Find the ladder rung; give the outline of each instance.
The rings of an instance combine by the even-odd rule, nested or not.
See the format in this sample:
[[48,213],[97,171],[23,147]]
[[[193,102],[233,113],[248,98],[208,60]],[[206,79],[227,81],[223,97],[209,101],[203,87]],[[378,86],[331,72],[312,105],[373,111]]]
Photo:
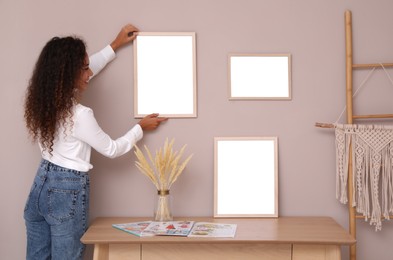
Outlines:
[[[359,219],[364,219],[367,217],[360,215],[356,215],[356,218]],[[388,215],[390,216],[388,217],[393,219],[393,215]],[[381,216],[381,218],[385,218],[385,216]]]
[[353,115],[353,119],[360,119],[377,118],[393,118],[393,114],[376,114],[374,115]]
[[382,65],[379,63],[375,63],[373,64],[354,64],[353,63],[352,68],[356,69],[359,68],[359,69],[364,68],[375,68],[373,67],[381,68],[383,64],[383,67],[393,67],[393,63],[382,63]]

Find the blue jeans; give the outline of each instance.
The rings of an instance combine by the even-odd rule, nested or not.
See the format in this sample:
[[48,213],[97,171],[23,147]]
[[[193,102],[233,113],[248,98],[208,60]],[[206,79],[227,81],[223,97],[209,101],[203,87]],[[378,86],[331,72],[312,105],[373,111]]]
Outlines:
[[29,260],[63,260],[67,260],[82,259],[82,254],[85,246],[79,241],[81,237],[87,229],[89,201],[89,177],[87,173],[61,167],[42,159],[39,167],[26,204],[24,212],[24,216],[27,232],[27,248],[26,259]]

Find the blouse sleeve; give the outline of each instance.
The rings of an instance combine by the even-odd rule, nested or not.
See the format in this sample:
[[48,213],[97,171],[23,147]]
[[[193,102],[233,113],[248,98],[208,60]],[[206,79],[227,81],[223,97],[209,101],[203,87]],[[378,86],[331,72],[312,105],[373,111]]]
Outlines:
[[134,127],[121,137],[113,141],[110,136],[103,131],[98,124],[91,109],[86,107],[83,107],[76,116],[78,116],[74,123],[74,133],[75,137],[85,142],[95,149],[98,152],[107,157],[111,158],[115,158],[120,156],[126,153],[131,150],[134,145],[143,137],[143,133],[142,129],[139,124],[135,125]]
[[109,44],[105,48],[89,57],[89,66],[93,73],[93,77],[97,75],[104,67],[116,57],[117,56]]

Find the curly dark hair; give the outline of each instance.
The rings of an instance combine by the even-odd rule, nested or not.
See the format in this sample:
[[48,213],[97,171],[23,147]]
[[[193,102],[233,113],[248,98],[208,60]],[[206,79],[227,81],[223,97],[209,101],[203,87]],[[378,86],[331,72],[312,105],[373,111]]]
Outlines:
[[78,85],[77,83],[82,71],[86,55],[86,46],[83,40],[72,36],[67,37],[55,37],[48,41],[44,47],[37,61],[27,89],[24,110],[24,117],[28,131],[34,142],[37,141],[41,144],[44,150],[48,150],[51,155],[53,149],[53,144],[58,126],[61,124],[65,125],[67,118],[72,117],[72,108],[76,98]]

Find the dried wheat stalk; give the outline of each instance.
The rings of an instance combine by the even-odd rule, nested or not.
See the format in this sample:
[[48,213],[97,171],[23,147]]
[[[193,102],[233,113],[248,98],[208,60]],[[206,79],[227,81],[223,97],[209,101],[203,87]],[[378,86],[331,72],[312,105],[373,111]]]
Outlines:
[[179,152],[173,150],[174,138],[170,142],[166,139],[163,150],[161,147],[155,154],[154,158],[146,145],[144,147],[146,151],[148,159],[147,160],[142,151],[135,144],[135,153],[137,157],[136,165],[138,169],[150,179],[157,189],[159,197],[157,211],[155,214],[155,220],[164,221],[172,219],[167,198],[162,192],[169,194],[169,190],[173,184],[179,177],[190,160],[192,155],[188,156],[180,165],[180,161],[186,147],[186,145],[183,146]]
[[160,148],[156,153],[154,159],[146,144],[144,147],[146,151],[148,158],[151,162],[148,161],[143,153],[137,145],[135,145],[135,154],[138,160],[136,163],[137,168],[151,180],[158,190],[170,190],[171,186],[177,179],[179,177],[190,160],[192,155],[185,159],[183,163],[180,164],[180,160],[183,155],[186,145],[181,148],[180,152],[173,151],[174,138],[169,142],[167,138],[164,145],[164,149]]

